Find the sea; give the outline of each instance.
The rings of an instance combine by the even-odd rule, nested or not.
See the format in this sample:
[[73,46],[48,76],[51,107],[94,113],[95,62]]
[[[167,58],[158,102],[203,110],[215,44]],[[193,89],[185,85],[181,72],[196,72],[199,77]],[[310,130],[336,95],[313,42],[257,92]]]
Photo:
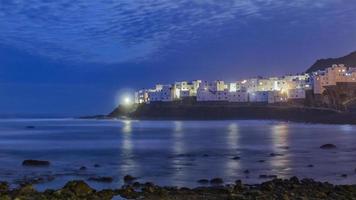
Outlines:
[[[336,184],[356,184],[356,125],[330,125],[298,123],[275,121],[242,120],[216,121],[150,121],[128,120],[88,120],[65,118],[61,119],[0,119],[0,181],[8,181],[14,187],[25,180],[37,179],[41,177],[44,180],[34,186],[39,190],[60,188],[69,180],[84,180],[91,186],[97,189],[119,188],[124,184],[123,177],[129,175],[136,177],[139,182],[152,182],[162,186],[195,187],[200,186],[197,180],[204,179],[222,178],[225,183],[233,183],[237,180],[241,180],[245,183],[252,184],[260,183],[270,180],[261,175],[274,176],[285,179],[294,176],[301,178],[312,178],[319,181],[325,181]],[[50,166],[44,167],[34,167],[22,166],[22,162],[27,159],[46,160],[51,162]],[[113,177],[113,183],[102,183],[88,180],[93,177]],[[330,143],[336,145],[336,149],[320,149],[321,145]],[[87,170],[79,170],[84,166]]]

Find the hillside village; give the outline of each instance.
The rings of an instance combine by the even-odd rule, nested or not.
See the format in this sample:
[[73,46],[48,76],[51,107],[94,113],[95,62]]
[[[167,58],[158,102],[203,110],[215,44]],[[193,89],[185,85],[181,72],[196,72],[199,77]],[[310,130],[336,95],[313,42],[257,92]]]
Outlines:
[[289,75],[281,77],[273,77],[265,78],[261,77],[246,79],[228,83],[220,80],[210,82],[201,80],[176,82],[168,85],[157,84],[153,89],[144,89],[140,90],[135,93],[135,102],[138,104],[147,104],[157,102],[164,102],[183,101],[186,99],[193,99],[198,102],[219,102],[242,103],[265,103],[271,104],[289,102],[297,102],[304,103],[308,95],[312,95],[313,98],[322,101],[322,96],[330,86],[336,86],[342,83],[347,83],[352,84],[356,83],[356,68],[348,67],[342,64],[335,64],[330,67],[323,70],[297,75]]

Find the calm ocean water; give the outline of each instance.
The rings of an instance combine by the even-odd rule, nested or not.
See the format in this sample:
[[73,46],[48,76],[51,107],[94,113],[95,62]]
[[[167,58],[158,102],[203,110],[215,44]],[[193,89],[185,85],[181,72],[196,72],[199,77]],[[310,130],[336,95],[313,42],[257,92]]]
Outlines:
[[[208,179],[221,176],[227,183],[240,179],[247,183],[256,183],[266,181],[266,179],[260,179],[259,174],[276,175],[281,178],[287,178],[291,176],[306,177],[339,184],[356,184],[356,126],[344,125],[318,125],[291,123],[271,121],[129,121],[111,120],[106,121],[62,119],[2,119],[0,123],[0,180],[16,183],[25,177],[31,178],[50,175],[56,177],[53,181],[38,185],[38,189],[62,187],[67,180],[78,179],[86,180],[94,176],[110,176],[114,178],[114,183],[102,183],[88,182],[94,187],[99,189],[106,188],[116,188],[123,184],[122,177],[127,174],[139,177],[140,182],[150,181],[162,185],[195,187],[198,179]],[[22,167],[21,162],[26,159],[50,160],[51,167],[39,168]],[[339,148],[332,150],[320,150],[320,146],[326,143],[334,143]],[[79,171],[80,166],[87,166],[87,171]],[[342,178],[340,174],[347,174],[348,178]],[[251,174],[245,175],[244,170],[249,170]],[[30,130],[25,126],[36,126]],[[240,160],[232,159],[236,156],[240,156]],[[101,167],[93,167],[97,163]],[[270,156],[271,152],[277,156]]]

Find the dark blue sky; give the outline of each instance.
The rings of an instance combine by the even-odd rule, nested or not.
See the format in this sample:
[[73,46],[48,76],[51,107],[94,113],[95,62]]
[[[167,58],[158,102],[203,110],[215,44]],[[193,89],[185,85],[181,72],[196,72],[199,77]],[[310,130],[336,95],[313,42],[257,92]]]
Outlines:
[[259,75],[279,75],[302,72],[318,58],[342,56],[356,49],[356,5],[354,0],[223,0],[106,0],[100,1],[74,0],[28,0],[24,1],[0,0],[0,115],[9,114],[50,114],[83,115],[109,112],[118,102],[120,94],[133,89],[152,86],[157,82],[168,83],[178,80],[207,79],[221,79],[229,81]]

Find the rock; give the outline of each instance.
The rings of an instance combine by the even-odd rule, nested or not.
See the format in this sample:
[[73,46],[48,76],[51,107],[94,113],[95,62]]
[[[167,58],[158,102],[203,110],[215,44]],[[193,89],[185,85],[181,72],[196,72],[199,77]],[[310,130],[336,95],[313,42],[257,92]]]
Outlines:
[[332,144],[325,144],[319,147],[322,149],[332,149],[336,148],[336,145]]
[[78,169],[83,171],[88,169],[84,166],[83,166]]
[[97,196],[100,198],[98,199],[105,200],[109,200],[113,199],[113,198],[115,194],[113,190],[103,190],[99,192],[98,191]]
[[349,175],[346,174],[342,174],[341,177],[345,178]]
[[24,160],[22,164],[24,166],[49,166],[50,164],[50,162],[49,161],[35,160]]
[[134,182],[132,185],[132,187],[136,188],[140,188],[141,186],[142,185],[138,182]]
[[262,163],[266,161],[264,160],[259,160],[258,162]]
[[248,170],[244,170],[243,174],[244,173],[245,174],[249,174],[251,172]]
[[299,184],[299,179],[296,177],[294,176],[290,178],[289,181],[294,184]]
[[203,184],[204,185],[209,183],[209,180],[205,179],[201,179],[197,181],[199,184]]
[[209,157],[209,155],[207,154],[203,154],[203,157]]
[[266,175],[260,175],[259,178],[263,178],[264,179],[269,177]]
[[113,182],[113,178],[111,177],[90,177],[92,178],[87,179],[91,181],[102,182],[109,183]]
[[137,179],[137,178],[130,175],[125,175],[127,176],[123,176],[125,177],[123,178],[125,183],[129,183]]
[[4,193],[8,191],[9,189],[9,184],[6,182],[0,182],[0,193]]
[[276,179],[277,177],[277,175],[269,175],[268,178]]
[[26,126],[27,129],[34,129],[36,127],[34,126]]
[[235,160],[240,160],[240,157],[238,156],[236,156],[231,159]]
[[214,178],[210,180],[210,183],[214,185],[219,185],[224,183],[223,179],[219,178]]
[[126,186],[128,187],[125,187],[119,190],[118,193],[123,197],[127,199],[137,199],[138,197],[137,193],[135,192],[134,188],[130,187],[131,186]]
[[312,168],[315,166],[311,164],[306,167]]
[[259,178],[264,179],[272,179],[270,178],[274,179],[278,177],[275,175],[260,175]]
[[80,197],[84,197],[89,195],[93,193],[94,191],[83,181],[70,181],[65,185],[63,189],[66,190],[68,190],[72,192],[76,195]]
[[101,166],[99,164],[95,164],[94,167],[97,168]]

